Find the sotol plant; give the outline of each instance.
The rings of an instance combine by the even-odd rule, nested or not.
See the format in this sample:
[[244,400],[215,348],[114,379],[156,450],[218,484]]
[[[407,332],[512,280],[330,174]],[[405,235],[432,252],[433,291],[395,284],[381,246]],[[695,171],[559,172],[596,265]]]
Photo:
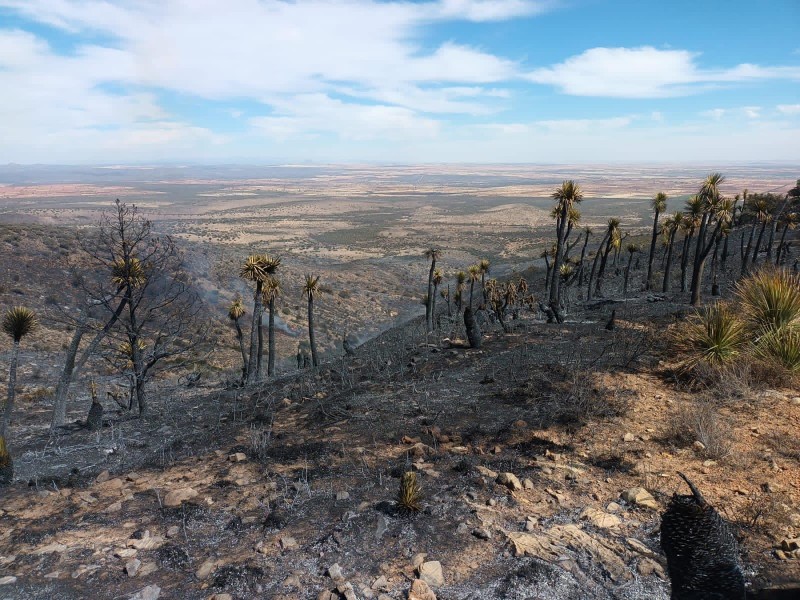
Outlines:
[[682,368],[690,369],[702,363],[714,366],[720,366],[739,354],[746,340],[746,331],[735,310],[725,303],[718,303],[697,312],[676,334],[676,340],[678,348],[683,351],[685,355],[681,363]]
[[399,509],[403,512],[410,514],[421,511],[422,491],[415,472],[409,471],[404,473],[401,479],[397,503]]

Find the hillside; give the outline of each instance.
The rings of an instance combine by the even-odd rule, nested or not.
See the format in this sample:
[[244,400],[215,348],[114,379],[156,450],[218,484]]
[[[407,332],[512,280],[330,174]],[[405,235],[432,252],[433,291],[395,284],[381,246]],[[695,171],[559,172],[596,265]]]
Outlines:
[[[221,390],[213,385],[161,396],[151,416],[135,420],[116,414],[100,434],[75,431],[20,457],[19,470],[34,472],[36,460],[49,463],[49,475],[14,484],[3,497],[0,573],[17,579],[1,590],[15,598],[125,597],[147,586],[158,586],[162,598],[335,598],[324,591],[339,589],[346,598],[406,598],[419,561],[439,561],[444,581],[431,574],[437,598],[668,598],[658,540],[659,510],[681,483],[675,472],[684,471],[722,513],[739,525],[749,577],[756,586],[797,581],[799,562],[778,552],[781,542],[800,534],[800,463],[795,437],[800,420],[800,398],[794,390],[732,385],[730,390],[698,390],[675,384],[671,351],[663,336],[685,309],[679,296],[658,302],[643,294],[617,304],[616,330],[605,331],[609,304],[576,314],[564,325],[546,324],[523,312],[510,334],[489,326],[481,350],[469,350],[461,340],[460,327],[427,337],[418,322],[390,331],[318,371],[286,377],[255,391]],[[400,474],[410,466],[416,471],[424,492],[423,512],[409,518],[395,511]],[[714,423],[703,448],[675,432],[713,406]],[[639,486],[653,496],[627,502],[620,494]]]

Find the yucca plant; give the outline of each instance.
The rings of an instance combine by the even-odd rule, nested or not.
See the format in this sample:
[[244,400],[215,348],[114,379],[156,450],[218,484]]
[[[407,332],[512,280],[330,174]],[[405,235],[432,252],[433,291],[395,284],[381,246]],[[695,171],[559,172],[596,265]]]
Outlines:
[[320,290],[319,276],[307,274],[304,281],[303,292],[307,299],[308,307],[308,321],[309,341],[312,357],[312,363],[315,368],[319,366],[315,337],[314,322],[314,298]]
[[677,345],[685,354],[680,366],[687,370],[702,364],[713,366],[719,366],[728,362],[740,353],[747,340],[745,326],[731,307],[723,302],[699,310],[675,335]]
[[0,484],[10,484],[13,478],[13,462],[6,445],[5,437],[0,436]]
[[412,470],[404,473],[401,479],[397,503],[399,509],[406,514],[412,514],[421,511],[422,491],[416,475]]
[[253,383],[261,378],[261,359],[263,344],[261,322],[263,311],[263,288],[265,283],[270,276],[275,274],[281,263],[281,259],[265,254],[255,254],[247,257],[240,270],[240,277],[244,279],[255,283],[254,304],[251,330],[250,349],[248,361],[247,383]]
[[736,287],[736,294],[742,305],[742,312],[755,335],[760,335],[789,328],[800,327],[800,276],[779,269],[762,269],[739,282]]
[[115,259],[111,266],[112,274],[111,280],[118,288],[123,288],[128,285],[135,288],[140,287],[146,282],[147,278],[146,270],[139,259],[135,257],[130,257],[126,259],[124,258]]
[[769,363],[777,362],[780,366],[793,373],[800,373],[800,328],[787,328],[782,330],[768,332],[759,339],[754,349],[755,356]]
[[230,306],[228,312],[228,317],[232,322],[236,330],[236,338],[239,344],[240,350],[242,355],[243,363],[242,371],[243,375],[243,380],[246,376],[248,367],[248,356],[244,344],[243,334],[239,320],[246,314],[246,311],[242,297],[237,294]]
[[9,370],[8,390],[7,399],[0,422],[0,437],[6,438],[8,425],[14,407],[17,367],[19,356],[20,340],[34,330],[38,324],[35,313],[26,307],[16,306],[7,311],[2,323],[3,331],[13,339],[13,347]]

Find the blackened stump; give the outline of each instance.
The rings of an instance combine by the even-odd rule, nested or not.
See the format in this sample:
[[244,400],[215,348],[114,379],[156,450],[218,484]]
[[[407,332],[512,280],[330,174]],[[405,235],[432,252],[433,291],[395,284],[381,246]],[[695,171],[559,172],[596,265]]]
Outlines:
[[691,495],[673,495],[669,505],[662,517],[661,528],[661,546],[667,558],[667,565],[672,587],[671,600],[745,600],[745,583],[739,564],[738,545],[730,526],[711,505],[707,503],[699,491],[683,474],[679,473],[693,491]]

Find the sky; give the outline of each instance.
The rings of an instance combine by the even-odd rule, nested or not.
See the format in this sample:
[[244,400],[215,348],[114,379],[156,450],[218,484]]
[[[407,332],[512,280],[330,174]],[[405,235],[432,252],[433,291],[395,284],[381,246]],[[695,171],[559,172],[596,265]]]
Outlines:
[[108,164],[277,162],[478,163],[725,162],[800,161],[800,1],[796,0],[155,0],[0,0],[0,163]]

